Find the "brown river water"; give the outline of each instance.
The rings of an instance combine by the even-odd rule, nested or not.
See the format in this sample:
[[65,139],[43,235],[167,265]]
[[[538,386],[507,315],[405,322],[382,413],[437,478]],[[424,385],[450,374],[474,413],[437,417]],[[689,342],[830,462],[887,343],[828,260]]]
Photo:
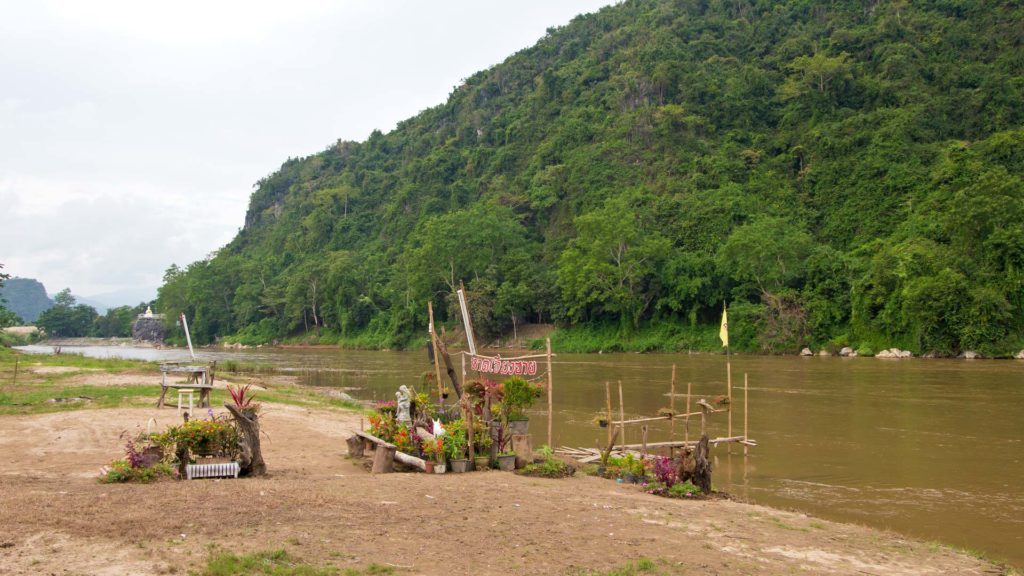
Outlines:
[[[749,437],[759,442],[745,458],[740,445],[714,447],[713,478],[715,487],[761,504],[804,511],[826,519],[859,523],[974,550],[1019,567],[1024,566],[1024,361],[731,356],[734,436],[743,434],[743,377],[749,376]],[[605,381],[611,382],[616,413],[618,409],[617,382],[622,381],[626,418],[651,416],[668,405],[672,364],[677,365],[677,393],[684,393],[691,382],[694,400],[726,394],[726,356],[715,355],[655,354],[558,355],[554,359],[554,445],[597,447],[607,434],[592,421],[605,410]],[[233,360],[299,373],[301,383],[342,388],[359,399],[392,399],[399,384],[419,384],[421,373],[431,369],[425,352],[379,352],[295,348],[243,350],[201,350],[201,359]],[[187,351],[127,348],[64,346],[64,352],[154,360],[187,358]],[[536,446],[546,443],[546,405],[534,407],[531,428]],[[712,415],[707,427],[711,437],[727,435],[728,413]],[[648,442],[669,440],[668,424],[651,423]],[[640,443],[639,426],[627,427],[627,443]],[[691,438],[699,434],[699,419],[690,420]],[[676,439],[683,437],[682,423],[676,422]],[[676,397],[678,412],[685,406],[685,397]],[[27,347],[49,353],[50,347]]]

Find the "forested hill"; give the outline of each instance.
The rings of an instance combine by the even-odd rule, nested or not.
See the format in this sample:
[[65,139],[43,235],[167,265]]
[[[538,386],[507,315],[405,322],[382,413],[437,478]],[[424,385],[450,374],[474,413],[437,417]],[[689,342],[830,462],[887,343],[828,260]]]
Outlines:
[[1024,246],[1024,10],[1017,1],[626,1],[551,30],[537,44],[466,80],[445,102],[363,142],[339,142],[312,157],[289,160],[255,187],[242,232],[211,259],[168,270],[158,303],[169,319],[184,309],[201,343],[232,334],[244,341],[263,341],[309,332],[327,341],[392,347],[423,331],[428,298],[442,321],[456,318],[451,289],[463,279],[471,296],[476,329],[486,337],[510,326],[513,318],[614,331],[625,339],[656,330],[662,346],[713,345],[723,301],[729,301],[734,349],[776,351],[829,343],[955,353],[966,348],[994,354],[1021,348]]

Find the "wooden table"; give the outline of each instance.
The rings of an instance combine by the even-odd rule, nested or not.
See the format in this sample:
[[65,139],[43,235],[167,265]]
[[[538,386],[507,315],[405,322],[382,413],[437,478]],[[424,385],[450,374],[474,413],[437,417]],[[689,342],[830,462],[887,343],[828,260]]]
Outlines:
[[[157,403],[158,409],[164,405],[165,396],[168,388],[200,390],[199,408],[210,408],[210,392],[213,387],[213,365],[190,365],[174,363],[164,363],[160,367],[162,377],[161,386],[161,393]],[[184,375],[187,379],[183,382],[174,382],[167,379],[169,375]]]

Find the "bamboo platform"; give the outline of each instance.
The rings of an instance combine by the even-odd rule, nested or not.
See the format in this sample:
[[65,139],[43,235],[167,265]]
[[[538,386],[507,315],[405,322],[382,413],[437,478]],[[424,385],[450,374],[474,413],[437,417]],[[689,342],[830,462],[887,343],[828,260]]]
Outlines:
[[[688,441],[654,442],[644,444],[634,444],[616,445],[611,451],[610,455],[614,457],[623,457],[628,454],[632,454],[635,458],[647,458],[655,456],[648,452],[645,454],[643,450],[679,448],[690,448],[696,446],[699,441]],[[554,450],[554,453],[570,457],[583,464],[601,461],[601,451],[595,448],[583,448],[560,446]],[[709,444],[717,445],[727,443],[737,443],[745,446],[756,447],[758,441],[739,436],[709,439]]]

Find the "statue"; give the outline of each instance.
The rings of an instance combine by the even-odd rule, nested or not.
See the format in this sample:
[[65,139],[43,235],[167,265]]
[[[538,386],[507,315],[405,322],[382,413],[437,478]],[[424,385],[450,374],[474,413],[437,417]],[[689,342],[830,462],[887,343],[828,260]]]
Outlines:
[[411,399],[411,395],[409,389],[403,384],[396,393],[397,405],[396,418],[398,422],[409,424],[411,421],[410,411]]

